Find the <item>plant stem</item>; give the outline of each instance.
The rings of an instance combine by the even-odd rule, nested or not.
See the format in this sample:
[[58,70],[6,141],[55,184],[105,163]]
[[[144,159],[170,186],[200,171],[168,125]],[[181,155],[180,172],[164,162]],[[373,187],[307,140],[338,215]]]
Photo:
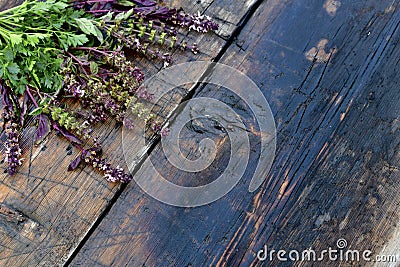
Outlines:
[[75,146],[77,148],[82,152],[84,152],[84,151],[83,147],[73,142],[71,144]]
[[29,97],[32,101],[36,108],[40,107],[39,106],[31,93],[28,85],[26,85],[26,91]]
[[67,54],[79,64],[84,73],[88,76],[88,74],[84,68],[84,66],[83,61],[82,63],[79,59],[69,52],[66,52]]
[[104,51],[102,51],[92,47],[73,47],[69,49],[74,50],[82,50],[95,52],[99,54],[101,54],[105,56],[110,56],[110,54]]

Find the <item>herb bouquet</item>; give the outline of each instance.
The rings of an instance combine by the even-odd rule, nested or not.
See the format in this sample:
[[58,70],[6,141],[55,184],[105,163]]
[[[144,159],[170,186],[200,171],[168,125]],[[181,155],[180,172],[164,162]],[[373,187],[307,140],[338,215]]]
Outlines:
[[[0,12],[0,91],[2,99],[2,131],[5,135],[5,160],[8,165],[8,175],[15,174],[18,166],[22,164],[21,151],[19,144],[20,132],[31,116],[36,123],[37,129],[34,137],[37,144],[52,131],[56,131],[82,152],[69,166],[69,171],[75,170],[83,161],[102,172],[107,180],[113,182],[129,182],[132,177],[119,167],[113,167],[101,157],[101,145],[91,129],[96,123],[100,123],[111,117],[129,127],[134,127],[125,117],[128,109],[146,122],[156,134],[166,134],[162,129],[162,122],[149,110],[140,101],[152,100],[152,96],[141,86],[144,80],[144,72],[125,57],[124,51],[128,49],[154,60],[161,60],[165,66],[173,62],[168,50],[177,47],[197,54],[198,50],[196,43],[190,44],[178,40],[178,31],[183,30],[193,30],[203,33],[215,30],[219,27],[208,16],[186,14],[183,10],[169,8],[160,1],[147,0],[51,0],[43,1],[27,0],[19,6]],[[77,109],[67,108],[60,104],[66,97],[77,103]]]

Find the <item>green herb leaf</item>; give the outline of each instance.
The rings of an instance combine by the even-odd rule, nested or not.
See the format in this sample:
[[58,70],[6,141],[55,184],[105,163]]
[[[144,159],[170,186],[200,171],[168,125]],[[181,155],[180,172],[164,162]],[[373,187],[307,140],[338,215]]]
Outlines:
[[128,0],[122,0],[118,1],[119,6],[120,5],[129,7],[130,6],[134,6],[136,5],[132,2]]
[[13,50],[11,48],[7,47],[3,50],[3,53],[5,60],[9,62],[13,61],[15,56]]
[[134,9],[133,8],[131,9],[130,10],[126,12],[122,12],[118,14],[115,18],[115,21],[119,22],[117,21],[127,20],[133,13]]
[[97,35],[96,31],[96,27],[89,19],[83,18],[77,18],[75,19],[76,21],[78,26],[85,34],[92,35],[96,36]]
[[22,41],[22,34],[11,34],[9,35],[11,44],[14,45],[20,44]]
[[34,116],[38,115],[42,113],[43,109],[42,107],[37,107],[39,108],[36,108],[29,113],[28,115],[33,116]]
[[92,61],[90,63],[90,70],[93,75],[96,75],[98,72],[98,64],[96,62]]
[[96,26],[96,35],[95,35],[101,44],[104,42],[103,34]]
[[68,39],[69,44],[75,47],[78,46],[82,45],[88,42],[89,40],[85,34],[81,34],[79,35],[69,36]]
[[18,64],[17,64],[14,62],[10,62],[7,66],[7,71],[11,74],[15,75],[19,73],[20,72],[20,68],[19,68]]

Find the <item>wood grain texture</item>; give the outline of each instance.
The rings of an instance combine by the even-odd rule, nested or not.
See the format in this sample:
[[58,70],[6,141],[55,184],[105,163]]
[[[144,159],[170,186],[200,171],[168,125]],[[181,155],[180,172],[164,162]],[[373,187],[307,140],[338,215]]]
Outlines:
[[[176,208],[161,203],[144,194],[133,182],[129,185],[72,262],[71,266],[279,266],[291,266],[293,262],[258,261],[255,254],[267,244],[269,248],[301,251],[311,247],[318,251],[336,246],[337,239],[347,239],[347,248],[360,250],[371,249],[374,257],[388,245],[387,253],[400,253],[397,239],[400,217],[399,202],[400,136],[399,119],[400,111],[399,70],[400,7],[398,1],[329,1],[276,1],[264,1],[220,61],[242,71],[255,81],[269,101],[276,120],[278,132],[278,149],[273,167],[261,189],[253,193],[246,192],[259,155],[259,133],[251,113],[243,102],[226,89],[208,85],[200,88],[194,97],[211,97],[228,103],[242,116],[248,128],[253,152],[244,179],[228,194],[216,202],[199,208]],[[149,158],[162,174],[177,184],[198,185],[214,179],[221,173],[229,160],[229,143],[223,130],[206,121],[196,121],[183,128],[181,149],[189,159],[199,157],[198,142],[205,138],[212,138],[218,146],[216,161],[205,171],[193,174],[180,171],[167,162],[158,144]],[[366,262],[332,262],[324,261],[314,266],[364,266]],[[298,262],[294,265],[311,266],[309,262]]]
[[[107,183],[101,176],[90,168],[81,168],[72,172],[67,172],[68,165],[78,154],[65,140],[54,135],[50,135],[40,146],[34,146],[31,137],[36,129],[32,126],[25,129],[22,138],[25,162],[16,176],[10,177],[3,172],[6,167],[3,161],[0,166],[2,173],[0,177],[0,197],[1,209],[4,213],[0,212],[0,266],[51,266],[64,264],[98,219],[113,201],[120,189],[120,185]],[[211,60],[218,55],[226,42],[223,38],[228,38],[247,9],[244,1],[230,1],[230,3],[240,7],[239,12],[226,14],[226,1],[199,1],[194,4],[176,1],[172,3],[183,7],[189,12],[201,12],[214,16],[223,27],[217,34],[200,35],[193,33],[183,36],[188,42],[197,42],[202,52],[197,55],[175,51],[176,63],[199,59],[206,60]],[[109,161],[116,165],[125,166],[121,145],[121,127],[112,122],[96,127],[96,133],[101,136],[104,147],[104,153]],[[131,55],[136,64],[144,69],[149,76],[155,73],[162,67],[161,63],[154,63]],[[171,109],[187,92],[183,91],[164,102],[165,107]],[[11,6],[17,2],[1,2],[3,8]],[[146,148],[133,146],[138,151]],[[218,13],[222,19],[218,20]]]

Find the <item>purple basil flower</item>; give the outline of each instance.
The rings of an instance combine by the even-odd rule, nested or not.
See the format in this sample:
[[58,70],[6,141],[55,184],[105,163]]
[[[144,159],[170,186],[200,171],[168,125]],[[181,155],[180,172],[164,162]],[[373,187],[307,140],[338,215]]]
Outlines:
[[22,165],[22,163],[23,159],[21,157],[21,150],[19,146],[19,135],[18,126],[16,123],[10,122],[12,123],[7,124],[5,131],[6,136],[6,140],[4,145],[6,149],[5,153],[6,155],[5,160],[8,164],[8,168],[7,170],[9,175],[14,175],[18,166]]
[[151,101],[154,99],[154,95],[150,93],[142,87],[140,87],[137,92],[137,94],[136,92],[138,98],[140,98],[144,100]]
[[218,30],[218,24],[215,23],[210,17],[206,15],[201,15],[199,11],[198,14],[186,14],[182,11],[178,12],[175,19],[180,26],[185,26],[189,28],[189,30],[196,30],[194,31],[205,33],[209,31],[213,31]]
[[165,137],[169,135],[170,133],[170,129],[168,128],[164,128],[160,130],[160,133],[161,137]]
[[132,180],[132,176],[130,174],[126,174],[122,168],[118,166],[114,168],[104,159],[99,156],[100,153],[94,149],[90,149],[92,150],[84,151],[82,155],[84,159],[85,162],[90,164],[91,165],[95,168],[103,172],[104,173],[104,177],[107,181],[112,182],[118,182],[127,183],[131,181]]
[[64,89],[66,93],[70,94],[75,97],[80,98],[78,97],[83,97],[85,93],[85,90],[82,88],[86,85],[83,85],[77,81],[74,75],[67,75],[64,80]]

